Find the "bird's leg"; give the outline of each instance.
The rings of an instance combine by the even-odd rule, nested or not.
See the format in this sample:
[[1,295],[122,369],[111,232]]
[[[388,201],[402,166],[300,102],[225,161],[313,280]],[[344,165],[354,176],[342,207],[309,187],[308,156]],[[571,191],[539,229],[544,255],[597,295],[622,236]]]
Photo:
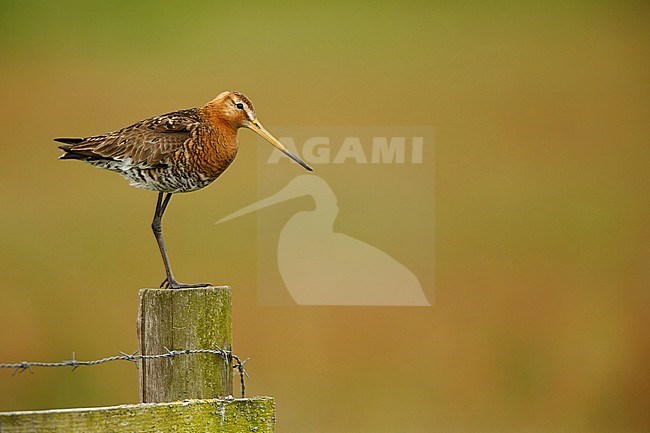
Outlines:
[[165,194],[161,192],[158,195],[156,208],[151,226],[161,253],[166,273],[166,277],[161,286],[161,288],[166,285],[170,285],[175,279],[171,270],[164,241],[162,234],[162,217],[167,206],[171,198],[172,194]]
[[172,196],[172,193],[163,194],[161,191],[158,196],[156,208],[151,226],[160,250],[164,264],[166,273],[166,277],[161,286],[171,289],[203,287],[211,285],[209,283],[195,284],[186,284],[177,282],[174,277],[170,266],[166,248],[162,234],[162,217]]

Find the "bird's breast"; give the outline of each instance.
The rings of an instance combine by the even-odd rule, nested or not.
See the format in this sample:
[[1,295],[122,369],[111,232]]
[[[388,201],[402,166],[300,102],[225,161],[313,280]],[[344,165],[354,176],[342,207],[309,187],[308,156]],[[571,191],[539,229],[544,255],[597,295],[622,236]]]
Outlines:
[[230,134],[226,131],[221,131],[209,125],[203,125],[198,128],[175,154],[173,160],[173,170],[177,172],[179,176],[187,176],[209,183],[215,180],[225,171],[235,158],[238,150],[238,146],[236,133]]

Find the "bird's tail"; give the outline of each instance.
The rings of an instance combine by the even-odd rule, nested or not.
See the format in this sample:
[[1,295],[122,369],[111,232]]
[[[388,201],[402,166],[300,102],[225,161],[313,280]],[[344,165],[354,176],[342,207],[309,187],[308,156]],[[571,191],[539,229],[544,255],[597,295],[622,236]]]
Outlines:
[[85,140],[82,138],[54,138],[54,141],[66,144],[58,147],[58,148],[66,152],[58,158],[62,159],[86,159],[89,157],[88,152],[74,150],[74,145],[82,142]]
[[[72,145],[80,143],[84,141],[84,139],[82,138],[54,138],[54,141],[58,142]],[[63,146],[62,146],[60,147],[65,147]]]

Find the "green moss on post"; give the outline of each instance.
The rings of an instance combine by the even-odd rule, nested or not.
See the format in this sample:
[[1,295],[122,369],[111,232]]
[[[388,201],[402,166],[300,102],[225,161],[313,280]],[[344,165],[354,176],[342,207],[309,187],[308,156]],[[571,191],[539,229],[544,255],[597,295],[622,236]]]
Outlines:
[[63,433],[136,432],[140,433],[151,432],[174,432],[178,433],[219,432],[227,433],[244,432],[270,433],[274,432],[275,417],[274,400],[268,396],[248,399],[212,400],[192,400],[170,403],[127,405],[99,408],[17,412],[0,413],[0,432],[5,433],[29,433],[34,432]]
[[[139,299],[138,328],[139,350],[142,355],[152,355],[165,353],[166,349],[173,350],[200,349],[220,349],[231,350],[232,343],[231,294],[230,286],[198,288],[174,290],[164,289],[141,289]],[[171,359],[165,358],[139,361],[140,391],[140,400],[145,403],[168,402],[194,398],[214,398],[232,395],[233,391],[232,362],[213,354],[195,354]]]
[[[215,399],[211,397],[232,395],[232,366],[230,361],[213,354],[194,354],[168,358],[143,360],[139,362],[142,404],[94,408],[15,412],[0,413],[0,433],[27,433],[36,432],[59,433],[95,433],[114,432],[129,433],[166,432],[187,433],[206,432],[237,433],[244,432],[273,433],[275,424],[275,407],[273,398],[261,397],[242,399]],[[206,349],[230,349],[232,345],[231,296],[229,287],[208,287],[204,288],[175,290],[141,289],[139,301],[138,332],[140,353],[147,355],[164,354],[167,350]]]

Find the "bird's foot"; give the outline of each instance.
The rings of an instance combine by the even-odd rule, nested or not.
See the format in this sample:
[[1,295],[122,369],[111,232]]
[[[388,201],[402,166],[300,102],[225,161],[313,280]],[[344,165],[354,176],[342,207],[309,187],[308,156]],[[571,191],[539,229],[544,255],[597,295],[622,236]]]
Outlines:
[[169,281],[166,277],[161,284],[159,288],[166,289],[175,289],[194,288],[198,288],[210,286],[213,284],[208,283],[188,284],[184,283],[180,283],[174,280]]

